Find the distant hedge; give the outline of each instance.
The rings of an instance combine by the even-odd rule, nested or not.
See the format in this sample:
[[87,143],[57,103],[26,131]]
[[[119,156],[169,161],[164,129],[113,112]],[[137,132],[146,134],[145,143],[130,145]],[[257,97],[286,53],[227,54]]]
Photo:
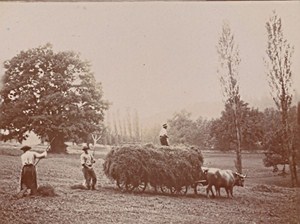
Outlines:
[[105,175],[109,178],[116,181],[118,186],[122,185],[127,190],[131,190],[140,186],[146,187],[147,183],[156,189],[158,187],[165,187],[177,190],[184,186],[190,186],[200,179],[202,174],[201,167],[203,163],[203,157],[201,152],[199,149],[191,147],[158,147],[151,144],[146,145],[126,145],[115,147],[107,154],[103,167]]

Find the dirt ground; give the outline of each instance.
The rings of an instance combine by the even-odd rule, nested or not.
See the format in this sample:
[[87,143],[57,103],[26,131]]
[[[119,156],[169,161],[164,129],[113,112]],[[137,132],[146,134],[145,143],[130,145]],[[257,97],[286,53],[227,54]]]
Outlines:
[[[93,191],[76,189],[70,189],[73,185],[81,184],[83,180],[79,162],[79,150],[74,149],[70,155],[49,155],[47,159],[41,160],[37,167],[39,186],[50,185],[54,188],[57,195],[52,197],[30,196],[18,199],[15,196],[19,189],[19,178],[21,167],[19,156],[20,152],[14,149],[0,151],[0,223],[6,224],[15,223],[73,223],[123,223],[137,223],[141,224],[152,223],[213,223],[300,223],[300,188],[288,188],[290,180],[289,176],[285,177],[279,176],[273,173],[271,168],[265,168],[262,163],[262,154],[243,154],[243,163],[244,171],[248,176],[245,183],[245,187],[234,187],[234,199],[228,199],[224,189],[221,190],[222,198],[207,199],[205,195],[205,188],[201,189],[200,195],[195,195],[191,187],[186,195],[175,196],[159,193],[148,187],[144,193],[126,193],[120,191],[115,184],[104,176],[102,169],[103,160],[107,151],[103,149],[96,151],[96,160],[95,169],[98,179],[97,190]],[[204,152],[205,166],[212,167],[228,168],[233,169],[234,153],[212,153]]]

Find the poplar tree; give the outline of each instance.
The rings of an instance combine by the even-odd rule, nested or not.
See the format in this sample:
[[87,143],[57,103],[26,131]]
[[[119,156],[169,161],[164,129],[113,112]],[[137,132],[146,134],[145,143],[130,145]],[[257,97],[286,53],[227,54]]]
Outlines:
[[293,144],[293,131],[292,126],[289,121],[289,112],[291,108],[293,96],[292,94],[293,90],[292,71],[291,64],[292,66],[292,56],[294,52],[294,48],[290,45],[283,35],[282,20],[274,11],[273,14],[266,23],[267,37],[267,46],[265,62],[270,89],[270,92],[275,103],[281,115],[282,146],[287,158],[288,158],[291,177],[292,186],[297,186],[296,150]]
[[240,107],[241,101],[239,85],[238,80],[238,71],[241,59],[240,59],[238,47],[235,42],[234,35],[231,30],[229,25],[227,23],[223,23],[222,32],[218,42],[217,49],[218,54],[219,58],[219,65],[218,72],[224,98],[225,105],[229,105],[232,112],[233,120],[235,129],[236,143],[236,158],[235,165],[238,172],[242,173],[242,166],[241,143],[241,112]]

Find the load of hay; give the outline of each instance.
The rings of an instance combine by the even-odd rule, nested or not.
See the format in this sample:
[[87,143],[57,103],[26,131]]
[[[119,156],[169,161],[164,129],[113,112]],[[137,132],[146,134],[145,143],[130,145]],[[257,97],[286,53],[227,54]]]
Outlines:
[[201,178],[202,173],[201,168],[203,161],[203,157],[201,152],[199,149],[191,147],[190,148],[184,147],[159,147],[149,144],[147,145],[125,145],[113,148],[107,155],[103,167],[105,175],[112,180],[116,181],[118,186],[122,185],[127,190],[131,190],[141,185],[145,187],[149,184],[156,189],[158,187],[164,187],[178,189],[182,188],[184,186],[189,186],[191,185]]

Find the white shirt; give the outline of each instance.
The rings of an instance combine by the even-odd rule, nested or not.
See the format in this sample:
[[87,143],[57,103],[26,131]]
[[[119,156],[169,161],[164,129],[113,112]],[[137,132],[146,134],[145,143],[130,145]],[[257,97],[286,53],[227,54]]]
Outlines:
[[160,137],[165,136],[167,136],[167,130],[164,128],[162,128],[159,134]]
[[29,164],[35,165],[36,159],[37,158],[43,158],[47,156],[47,151],[43,152],[44,153],[39,153],[32,151],[27,151],[21,155],[21,161],[23,166],[26,165],[31,165]]
[[86,153],[84,153],[86,152],[82,153],[80,157],[81,165],[85,165],[91,167],[92,165],[95,161],[93,156],[90,152]]

